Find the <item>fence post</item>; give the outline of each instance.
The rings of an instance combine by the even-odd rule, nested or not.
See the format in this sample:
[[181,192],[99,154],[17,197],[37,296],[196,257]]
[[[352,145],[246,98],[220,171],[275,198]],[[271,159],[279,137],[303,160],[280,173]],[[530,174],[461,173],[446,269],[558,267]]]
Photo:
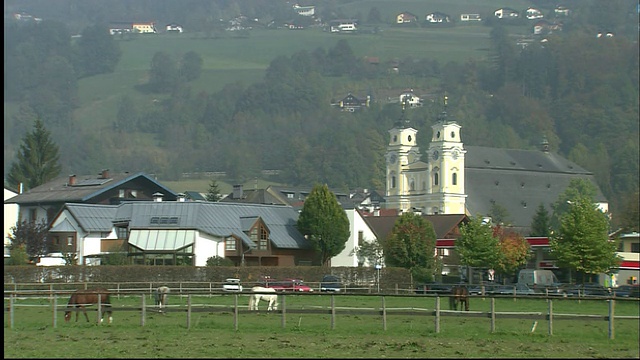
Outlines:
[[553,304],[552,299],[549,299],[548,305],[548,333],[549,335],[553,335]]
[[335,298],[333,294],[332,294],[330,299],[331,309],[331,328],[332,330],[335,329]]
[[383,330],[387,330],[386,312],[385,296],[382,296],[382,312],[383,326]]
[[234,294],[234,328],[237,332],[238,328],[238,294]]
[[[191,305],[191,294],[188,294],[187,297],[187,329],[190,329],[191,321],[191,310],[192,312]],[[180,282],[180,286],[181,288],[181,284]]]
[[143,293],[142,295],[141,293],[141,326],[145,326],[146,307],[145,302],[145,296],[147,296]]
[[609,320],[608,318],[609,327],[608,331],[609,335],[609,339],[612,340],[614,339],[614,318],[615,300],[611,299],[609,299]]
[[56,328],[57,318],[57,297],[55,294],[53,297],[53,328]]
[[117,297],[119,301],[120,298],[120,283],[117,283],[116,285],[117,293]]
[[282,309],[281,314],[282,316],[281,321],[281,325],[283,329],[286,327],[286,296],[283,292],[282,297]]
[[98,325],[101,325],[102,321],[102,305],[101,300],[102,294],[98,292],[97,297],[97,308],[98,306],[97,313],[97,321]]
[[490,309],[491,313],[491,322],[490,331],[491,333],[495,333],[496,330],[495,325],[496,316],[495,307],[495,298],[493,297],[491,297]]
[[395,287],[395,293],[397,296],[398,292],[398,285],[396,282]]
[[438,333],[440,332],[440,297],[438,296],[436,296],[435,313],[435,332]]

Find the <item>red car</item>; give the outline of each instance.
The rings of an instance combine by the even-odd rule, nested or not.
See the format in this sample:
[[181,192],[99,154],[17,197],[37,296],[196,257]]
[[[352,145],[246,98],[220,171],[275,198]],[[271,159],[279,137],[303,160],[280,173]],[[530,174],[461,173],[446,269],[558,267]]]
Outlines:
[[276,289],[276,291],[282,291],[305,292],[310,292],[314,291],[312,288],[304,284],[303,280],[295,279],[286,279],[279,281],[274,281],[270,279],[266,279],[265,287]]

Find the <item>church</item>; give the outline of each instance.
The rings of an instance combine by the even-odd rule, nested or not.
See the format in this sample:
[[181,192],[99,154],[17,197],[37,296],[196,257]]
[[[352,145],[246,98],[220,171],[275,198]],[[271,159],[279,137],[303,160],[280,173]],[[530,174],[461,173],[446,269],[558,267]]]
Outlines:
[[446,214],[461,214],[490,218],[496,209],[501,209],[504,215],[502,223],[528,237],[531,223],[540,204],[544,205],[550,214],[554,213],[551,206],[565,190],[572,179],[581,178],[590,181],[597,189],[596,202],[601,210],[608,212],[608,203],[598,186],[592,173],[551,151],[548,142],[543,139],[538,150],[503,149],[480,146],[464,146],[462,138],[462,127],[454,120],[447,117],[447,98],[445,95],[444,110],[432,126],[433,134],[426,154],[422,154],[417,144],[418,130],[412,127],[403,110],[402,115],[389,132],[390,138],[386,153],[386,176],[385,209],[396,209],[400,212],[419,212],[425,215]]

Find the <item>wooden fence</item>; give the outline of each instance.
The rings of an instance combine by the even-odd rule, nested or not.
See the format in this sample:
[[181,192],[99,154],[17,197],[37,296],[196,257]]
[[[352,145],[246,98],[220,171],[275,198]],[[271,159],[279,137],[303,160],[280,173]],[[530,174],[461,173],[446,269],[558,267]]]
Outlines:
[[[383,329],[387,330],[387,316],[434,316],[435,333],[440,333],[441,317],[469,317],[489,319],[490,332],[496,332],[496,320],[500,318],[513,318],[534,320],[531,332],[535,331],[538,320],[548,320],[548,334],[553,336],[553,325],[555,319],[604,320],[609,322],[609,338],[614,340],[614,328],[615,320],[640,320],[640,316],[623,316],[615,315],[616,298],[602,297],[583,298],[584,301],[599,301],[606,300],[608,304],[608,315],[574,314],[558,314],[553,311],[554,297],[545,296],[481,295],[472,295],[471,298],[490,298],[490,312],[445,310],[441,308],[441,298],[449,299],[449,295],[379,294],[359,293],[295,293],[295,297],[313,295],[330,296],[330,308],[306,308],[308,309],[287,308],[286,297],[294,294],[280,292],[280,309],[270,312],[281,316],[281,327],[286,328],[287,314],[330,314],[330,329],[335,329],[337,315],[353,315],[380,316]],[[221,291],[185,291],[181,289],[178,293],[186,298],[186,306],[170,306],[163,308],[163,312],[186,312],[186,327],[191,328],[191,314],[199,312],[223,312],[232,313],[234,317],[234,330],[238,331],[240,314],[256,313],[243,305],[238,305],[238,296],[245,296],[249,293],[233,293]],[[15,322],[14,311],[16,307],[29,305],[16,304],[16,298],[48,297],[51,301],[53,327],[57,327],[57,313],[61,311],[82,311],[82,310],[58,305],[58,296],[68,297],[73,291],[39,291],[17,292],[5,289],[5,299],[8,303],[4,310],[9,312],[9,328],[14,328]],[[534,298],[545,299],[548,305],[547,312],[501,312],[496,310],[495,298],[529,299]],[[157,311],[157,307],[146,305],[146,298],[151,294],[146,287],[141,291],[124,291],[120,289],[111,290],[113,295],[127,296],[140,297],[140,306],[129,306],[109,309],[114,312],[125,311],[140,312],[140,325],[144,327],[148,311]],[[435,302],[435,309],[407,308],[387,308],[386,299],[391,297],[432,297]],[[380,308],[336,308],[334,298],[343,296],[369,296],[380,297]],[[208,295],[234,296],[233,306],[194,306],[191,299],[195,295],[199,296]],[[102,306],[86,311],[97,311],[98,325],[102,316]],[[624,301],[638,301],[638,299],[625,299]]]

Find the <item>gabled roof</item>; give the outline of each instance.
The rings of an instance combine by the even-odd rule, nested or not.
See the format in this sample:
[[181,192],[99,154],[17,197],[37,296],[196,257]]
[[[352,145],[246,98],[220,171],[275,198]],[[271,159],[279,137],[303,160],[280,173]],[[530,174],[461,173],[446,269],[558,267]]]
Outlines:
[[67,209],[82,229],[86,232],[110,232],[113,227],[112,221],[116,213],[117,209],[116,205],[77,204],[72,203],[68,203],[63,207],[61,211]]
[[90,203],[95,198],[126,183],[134,181],[146,183],[148,187],[163,193],[165,199],[174,200],[178,195],[146,174],[140,172],[135,174],[123,173],[113,174],[105,178],[100,176],[90,175],[76,176],[74,185],[69,184],[69,176],[60,177],[32,189],[9,200],[7,203],[16,203],[21,205],[36,204],[72,203]]
[[[431,223],[438,239],[452,238],[452,232],[459,224],[468,222],[468,217],[463,214],[449,214],[447,215],[423,215],[423,218]],[[391,233],[396,220],[402,215],[396,215],[394,216],[368,216],[362,217],[373,231],[379,241],[384,241]]]

